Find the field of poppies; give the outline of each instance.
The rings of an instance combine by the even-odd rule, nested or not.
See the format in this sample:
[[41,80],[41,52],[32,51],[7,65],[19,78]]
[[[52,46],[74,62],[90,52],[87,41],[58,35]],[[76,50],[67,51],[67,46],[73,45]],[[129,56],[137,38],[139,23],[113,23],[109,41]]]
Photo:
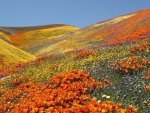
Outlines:
[[135,43],[130,42],[126,43],[111,45],[104,46],[100,48],[77,50],[64,53],[54,54],[50,54],[46,56],[39,57],[32,61],[24,63],[15,64],[11,69],[7,68],[0,72],[0,113],[65,113],[149,113],[150,109],[150,45],[150,41],[133,42]]

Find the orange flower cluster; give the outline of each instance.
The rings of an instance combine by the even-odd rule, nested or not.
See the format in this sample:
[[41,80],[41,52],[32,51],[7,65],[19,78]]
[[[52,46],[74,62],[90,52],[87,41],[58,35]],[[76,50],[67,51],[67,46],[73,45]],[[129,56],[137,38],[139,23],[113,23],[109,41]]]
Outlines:
[[22,83],[24,81],[22,79],[18,78],[17,78],[11,82],[12,86],[16,86]]
[[11,74],[16,73],[22,71],[17,69],[6,70],[8,69],[4,70],[3,72],[0,72],[0,78],[2,78],[8,75],[9,74]]
[[95,54],[96,53],[91,50],[83,50],[81,51],[74,57],[79,59],[82,58],[89,56],[94,56]]
[[[115,45],[120,43],[133,42],[138,42],[144,40],[149,40],[149,35],[148,35],[150,31],[150,24],[149,22],[145,22],[144,24],[140,22],[142,22],[147,18],[149,18],[149,11],[140,12],[134,16],[132,16],[132,17],[125,20],[121,22],[119,22],[115,24],[110,25],[110,26],[103,29],[99,31],[94,33],[87,37],[92,38],[90,37],[97,39],[101,38],[102,37],[106,37],[104,38],[103,38],[101,44],[99,45],[103,46],[104,44],[104,46],[108,45],[112,44],[110,45]],[[120,28],[122,29],[117,29]],[[132,28],[134,29],[131,29]]]
[[149,67],[147,74],[144,78],[147,80],[149,80],[150,78],[150,69]]
[[131,105],[128,105],[127,109],[125,110],[121,108],[120,107],[117,111],[117,113],[136,113],[137,111],[137,109],[132,107]]
[[25,83],[29,82],[29,79],[26,77],[22,78],[15,78],[11,83],[11,85],[15,87],[21,84],[21,83]]
[[143,45],[135,46],[132,48],[131,48],[130,52],[132,53],[136,53],[140,51],[149,52],[150,52],[150,43],[144,43]]
[[54,64],[46,70],[49,70],[47,71],[55,70],[59,70],[60,68],[61,67],[56,64]]
[[19,67],[25,67],[29,65],[29,62],[25,62],[27,63],[19,63],[14,66],[18,68]]
[[116,62],[115,61],[115,66],[114,70],[116,73],[127,74],[125,73],[135,72],[145,68],[147,68],[148,65],[150,61],[145,59],[142,59],[137,56],[133,56],[129,57],[129,58],[124,60],[120,60]]
[[39,62],[47,59],[51,57],[54,57],[59,55],[57,54],[48,54],[50,55],[38,57],[35,61]]
[[73,70],[68,73],[64,73],[51,77],[51,79],[44,83],[26,83],[18,85],[19,86],[15,89],[8,91],[3,90],[0,95],[1,95],[0,100],[0,112],[2,113],[6,112],[17,113],[51,113],[49,112],[56,113],[87,113],[87,112],[94,113],[104,113],[113,112],[115,111],[119,113],[136,113],[137,111],[138,110],[132,107],[131,106],[126,109],[122,109],[120,104],[115,104],[109,101],[100,102],[100,103],[94,99],[90,96],[90,92],[91,92],[97,88],[97,87],[105,85],[105,87],[107,83],[103,82],[98,82],[93,79],[89,75],[86,71],[81,71]]
[[145,91],[146,90],[150,90],[150,85],[146,85],[148,86],[144,86]]

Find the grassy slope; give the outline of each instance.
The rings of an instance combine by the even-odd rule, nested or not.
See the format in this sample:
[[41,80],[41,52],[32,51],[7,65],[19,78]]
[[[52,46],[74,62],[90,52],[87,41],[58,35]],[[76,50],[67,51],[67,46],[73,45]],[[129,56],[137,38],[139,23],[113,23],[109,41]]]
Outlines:
[[4,64],[8,64],[21,62],[25,62],[35,59],[35,56],[32,55],[19,49],[12,45],[6,42],[1,39],[0,40],[0,55],[2,58]]
[[[45,55],[49,53],[50,52],[61,52],[70,51],[70,50],[79,48],[88,46],[91,44],[87,43],[89,39],[85,39],[84,41],[83,37],[87,36],[92,33],[96,33],[95,32],[100,30],[114,23],[116,23],[120,21],[129,17],[131,16],[129,15],[130,16],[125,16],[116,18],[109,21],[107,21],[101,24],[103,25],[98,29],[94,27],[97,25],[90,26],[86,28],[84,28],[82,29],[69,34],[64,35],[62,36],[54,37],[54,39],[44,40],[43,39],[40,43],[41,45],[45,45],[41,48],[40,47],[39,53],[38,51],[37,55]],[[38,46],[33,47],[35,48]],[[94,28],[96,29],[93,29]],[[78,46],[79,45],[81,46]]]
[[[39,54],[44,54],[51,52],[65,52],[67,51],[76,49],[89,47],[95,45],[101,45],[112,44],[109,42],[115,43],[118,41],[123,42],[128,40],[128,38],[131,38],[132,41],[136,34],[138,38],[139,37],[141,37],[137,35],[139,31],[140,36],[141,35],[148,33],[150,30],[150,19],[149,14],[150,16],[150,10],[148,9],[146,10],[137,12],[122,16],[99,23],[95,24],[77,31],[71,34],[68,34],[58,38],[62,39],[63,37],[63,40],[60,40],[56,41],[50,40],[49,43],[47,41],[48,40],[46,40],[40,43],[46,44],[47,47],[45,47],[39,51]],[[146,30],[145,31],[140,34],[140,30],[141,32],[142,30]],[[50,43],[50,45],[47,44],[49,44]]]
[[[77,30],[80,29],[75,27],[69,26],[61,26],[59,27],[50,28],[31,31],[18,33],[19,34],[11,35],[12,44],[13,43],[18,47],[30,53],[35,54],[37,55],[39,50],[45,46],[42,42],[43,40],[47,42],[49,42],[49,41],[54,39],[55,40],[57,36],[63,36],[61,35],[66,34]],[[49,44],[50,46],[50,43]]]
[[0,25],[0,38],[6,41],[12,42],[13,38],[12,40],[11,37],[8,35],[17,34],[19,33],[20,35],[20,31],[22,34],[22,32],[26,32],[31,31],[45,29],[52,28],[66,26],[63,24],[52,24],[50,25],[36,26],[22,27],[1,27]]
[[10,41],[7,33],[6,33],[2,31],[0,31],[0,39],[2,39],[8,42]]
[[[22,67],[23,72],[17,73],[0,80],[0,87],[4,86],[9,89],[13,88],[17,90],[17,87],[13,87],[11,86],[11,82],[16,78],[29,78],[31,83],[38,82],[44,82],[44,83],[52,76],[58,73],[71,71],[70,70],[72,69],[87,70],[93,78],[97,80],[102,81],[105,79],[109,79],[112,81],[113,85],[107,88],[101,89],[101,88],[96,90],[96,91],[91,93],[92,96],[96,99],[102,101],[107,100],[112,101],[116,103],[123,103],[123,105],[127,105],[130,104],[139,109],[138,113],[149,113],[150,109],[149,104],[150,106],[150,100],[149,98],[150,90],[144,90],[144,86],[149,84],[150,82],[143,79],[143,76],[147,75],[147,68],[144,69],[137,73],[133,74],[125,74],[125,76],[121,75],[115,73],[113,69],[112,63],[118,60],[127,58],[134,55],[138,56],[142,58],[150,60],[149,50],[148,49],[145,53],[141,52],[137,53],[139,54],[134,54],[130,53],[130,49],[135,46],[144,44],[146,42],[138,42],[136,43],[128,43],[113,45],[111,45],[94,50],[95,54],[95,56],[91,56],[80,59],[76,59],[75,57],[77,53],[78,52],[74,52],[69,54],[64,54],[57,56],[48,58],[47,60],[40,61],[40,64],[38,63],[34,65],[31,64],[25,67]],[[97,28],[93,29],[93,27],[89,27],[76,32],[76,33],[70,34],[69,33],[67,37],[71,36],[74,43],[75,42],[79,42],[75,44],[74,46],[71,42],[71,41],[67,43],[67,39],[66,42],[64,46],[56,45],[58,46],[57,50],[55,45],[56,52],[57,51],[59,50],[64,51],[68,49],[70,49],[80,46],[78,45],[85,47],[86,43],[77,41],[81,41],[80,38],[84,41],[88,40],[87,39],[83,40],[86,33],[92,34],[94,34],[90,32],[95,32],[96,29],[99,31],[102,26],[99,29]],[[110,96],[110,98],[105,98],[101,97],[105,94]],[[131,27],[131,29],[135,29],[134,26]],[[73,34],[77,34],[76,35],[75,37],[72,36]],[[50,49],[49,49],[48,51],[55,51]],[[15,102],[16,98],[15,99],[11,102]],[[94,26],[100,26],[95,24]],[[78,40],[74,41],[74,38]],[[127,97],[122,97],[125,95]],[[131,80],[130,82],[127,80]],[[115,31],[118,33],[120,32]],[[84,32],[85,34],[81,33]],[[67,38],[63,37],[64,39]],[[39,91],[41,91],[40,88]]]
[[28,52],[37,56],[42,55],[46,55],[50,53],[59,52],[64,52],[77,49],[81,49],[86,48],[105,45],[109,44],[113,44],[123,42],[125,42],[129,40],[136,41],[137,37],[141,38],[145,36],[142,35],[147,35],[150,30],[150,9],[145,9],[147,10],[144,10],[129,14],[121,16],[105,21],[97,23],[79,30],[79,28],[73,27],[72,26],[60,25],[43,26],[35,27],[30,27],[14,28],[1,28],[1,29],[10,33],[14,34],[9,36],[9,41],[18,47]]
[[64,24],[52,24],[50,25],[36,26],[22,27],[0,27],[1,30],[7,32],[9,34],[14,34],[18,32],[26,31],[37,30],[51,28],[64,26]]
[[[74,52],[70,54],[66,54],[48,58],[47,60],[43,60],[40,64],[30,65],[26,67],[23,67],[24,71],[16,74],[14,74],[0,81],[0,83],[1,83],[7,86],[7,88],[11,87],[10,82],[15,78],[30,78],[30,82],[44,82],[50,78],[50,76],[52,76],[62,72],[67,72],[71,70],[72,69],[84,70],[88,70],[89,73],[90,71],[90,75],[97,80],[102,81],[106,78],[111,80],[113,82],[113,86],[109,87],[105,89],[99,89],[95,91],[92,95],[94,97],[98,99],[96,100],[110,100],[114,102],[121,103],[126,106],[126,105],[130,104],[134,106],[135,107],[139,107],[139,113],[143,112],[146,113],[150,110],[149,106],[145,106],[142,108],[143,104],[141,103],[145,101],[145,100],[149,103],[150,103],[149,96],[150,92],[143,89],[144,86],[149,84],[150,83],[141,78],[147,74],[147,69],[145,69],[135,75],[128,75],[128,74],[124,76],[122,75],[115,74],[111,65],[114,61],[121,59],[127,58],[133,55],[135,55],[130,53],[130,49],[135,46],[140,45],[146,43],[144,42],[140,42],[142,43],[137,43],[119,44],[114,46],[102,47],[100,49],[94,50],[96,54],[95,56],[86,57],[81,59],[75,59],[75,57],[78,52]],[[134,81],[130,82],[127,87],[121,85],[122,82],[124,82],[124,77],[126,76],[128,80],[130,77],[135,76],[137,77]],[[150,59],[149,53],[139,53],[138,56],[139,56],[146,59]],[[105,99],[107,98],[102,98],[102,94],[103,96],[104,94],[108,95],[112,98]],[[143,93],[142,99],[140,94],[136,93],[136,92],[140,90],[141,90]],[[123,94],[128,94],[127,98],[122,98]],[[112,89],[114,85],[117,89],[116,90]],[[137,100],[133,101],[133,98],[137,98]],[[121,94],[116,92],[121,91]]]

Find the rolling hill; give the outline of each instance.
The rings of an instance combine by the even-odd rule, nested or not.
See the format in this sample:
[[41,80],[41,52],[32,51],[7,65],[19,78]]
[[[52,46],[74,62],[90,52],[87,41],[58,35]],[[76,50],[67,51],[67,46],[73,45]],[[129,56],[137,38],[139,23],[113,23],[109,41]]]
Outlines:
[[67,25],[59,24],[54,24],[50,25],[46,25],[40,26],[36,26],[22,27],[2,27],[1,25],[0,30],[0,38],[6,41],[9,41],[11,43],[13,39],[12,40],[10,36],[9,38],[9,35],[20,34],[24,32],[32,31],[36,30],[45,29],[59,27],[65,26]]
[[[48,45],[48,44],[39,51],[39,54],[47,53],[52,52],[65,52],[67,51],[82,48],[80,49],[96,46],[100,46],[112,44],[128,42],[129,40],[132,41],[137,41],[141,39],[149,39],[150,25],[150,10],[148,9],[146,10],[144,10],[136,12],[118,17],[102,22],[89,26],[75,32],[62,37],[57,37],[64,40],[60,41],[58,41]],[[48,42],[44,41],[45,42],[40,42],[44,44],[43,45]],[[51,41],[49,42],[50,43],[51,43]]]
[[33,30],[31,31],[36,30],[45,29],[49,28],[53,28],[57,27],[66,26],[65,24],[52,24],[48,25],[36,26],[32,26],[18,27],[0,27],[1,30],[8,33],[9,34],[13,34],[24,31],[29,31]]
[[23,51],[20,49],[8,43],[1,39],[0,40],[0,66],[2,69],[2,66],[9,66],[13,64],[16,64],[22,62],[27,62],[35,59],[36,57],[28,53]]
[[0,39],[2,39],[8,42],[10,42],[10,40],[7,33],[1,30],[0,33]]
[[[19,48],[28,52],[32,54],[38,54],[38,50],[40,50],[43,46],[42,42],[44,41],[49,42],[53,42],[49,40],[56,40],[58,39],[54,37],[56,37],[73,32],[77,30],[79,30],[79,28],[71,26],[59,24],[56,24],[52,25],[43,26],[27,27],[2,27],[0,28],[2,32],[0,33],[3,35],[3,39],[4,39],[8,41],[12,44]],[[47,44],[50,45],[50,43]]]
[[4,31],[7,32],[7,40],[9,40],[12,44],[21,49],[34,55],[39,56],[46,55],[50,53],[54,53],[65,52],[80,49],[98,47],[100,46],[113,44],[120,43],[124,43],[129,41],[130,40],[134,41],[132,42],[138,41],[144,38],[145,40],[149,39],[150,23],[150,9],[146,9],[144,10],[143,10],[124,15],[117,17],[101,22],[94,24],[84,28],[80,29],[76,27],[64,25],[55,24],[57,25],[42,26],[18,28],[16,27],[13,28],[9,27],[4,28],[4,27],[0,28]]
[[72,33],[67,34],[62,36],[58,36],[53,38],[47,39],[45,39],[39,42],[39,44],[34,45],[31,47],[27,47],[23,50],[29,51],[34,50],[36,51],[35,55],[42,55],[50,53],[59,52],[63,52],[70,51],[78,49],[82,49],[86,48],[95,47],[112,44],[128,42],[130,40],[134,42],[134,41],[138,41],[141,39],[149,39],[150,23],[150,10],[148,9],[144,10],[143,10],[132,13],[114,18],[106,21],[100,22],[84,28],[76,31]]
[[[22,31],[22,29],[18,28],[11,32],[11,29],[5,29],[1,30],[0,39],[0,64],[8,63],[8,64],[13,65],[18,62],[12,69],[7,71],[9,73],[0,73],[0,113],[56,113],[54,112],[63,113],[149,113],[150,109],[150,30],[150,10],[146,9],[97,23],[82,29],[71,27],[73,26],[65,26],[42,29],[41,28],[32,30],[27,28],[26,30]],[[45,55],[35,58],[33,55],[39,56],[40,55]],[[5,68],[1,68],[2,72]],[[28,51],[26,53],[22,50]],[[56,54],[58,53],[64,53],[62,54]],[[25,63],[18,63],[23,62]]]

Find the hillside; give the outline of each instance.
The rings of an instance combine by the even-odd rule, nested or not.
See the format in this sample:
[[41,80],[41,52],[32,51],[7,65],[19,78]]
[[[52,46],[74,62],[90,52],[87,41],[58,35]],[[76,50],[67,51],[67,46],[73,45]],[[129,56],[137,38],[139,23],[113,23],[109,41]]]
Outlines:
[[[50,40],[57,40],[55,37],[61,36],[65,34],[66,34],[79,30],[79,28],[71,26],[65,25],[54,24],[54,25],[41,26],[29,27],[1,27],[1,30],[3,34],[3,39],[8,40],[9,40],[9,42],[23,50],[24,50],[32,54],[38,55],[38,51],[42,48],[43,48],[44,44],[42,42],[44,41],[49,42],[51,42],[44,45],[49,45],[53,42]],[[62,39],[58,39],[59,40],[64,40]]]
[[1,66],[0,70],[1,72],[1,68],[2,69],[6,66],[7,66],[19,63],[20,62],[27,62],[35,59],[36,57],[28,53],[23,51],[12,45],[8,43],[1,39],[0,40],[0,68]]
[[136,43],[120,44],[106,47],[102,47],[98,49],[94,50],[86,50],[77,52],[77,51],[69,53],[63,54],[53,54],[39,58],[34,61],[26,63],[18,64],[16,68],[20,70],[19,72],[7,75],[8,76],[0,80],[0,84],[1,92],[0,99],[3,101],[0,101],[0,112],[5,112],[8,108],[10,111],[10,113],[17,112],[17,113],[34,112],[62,112],[70,111],[69,113],[74,113],[71,111],[77,110],[77,113],[80,112],[86,113],[85,110],[96,113],[107,113],[108,110],[113,112],[120,113],[149,113],[150,107],[149,108],[150,100],[150,86],[149,82],[150,78],[149,72],[150,66],[149,64],[150,60],[150,43],[146,42],[140,42]]
[[10,42],[10,40],[7,33],[3,31],[0,31],[0,39],[3,39],[5,41]]
[[[36,26],[20,27],[4,27],[0,26],[0,38],[6,41],[9,41],[11,43],[13,39],[12,40],[10,36],[13,35],[17,36],[19,34],[20,36],[20,34],[30,31],[39,30],[43,29],[41,30],[45,29],[58,27],[56,28],[60,27],[65,26],[67,25],[61,24],[52,24],[50,25]],[[15,42],[14,43],[15,45]]]
[[150,23],[150,10],[148,9],[144,9],[146,10],[143,10],[124,15],[114,18],[101,22],[92,25],[84,28],[80,29],[76,27],[64,25],[57,25],[45,26],[27,27],[5,28],[1,27],[3,31],[7,32],[7,40],[14,45],[23,50],[30,53],[31,54],[38,56],[46,55],[50,53],[61,53],[69,51],[77,50],[78,49],[93,48],[101,46],[120,43],[124,43],[129,41],[136,42],[141,40],[142,39],[146,40],[149,39]]
[[[148,9],[121,16],[98,23],[76,31],[62,35],[62,31],[59,35],[59,31],[70,30],[70,27],[63,26],[56,30],[57,27],[53,28],[24,31],[13,34],[13,35],[3,31],[1,34],[0,43],[0,63],[4,66],[3,62],[13,63],[14,67],[6,73],[0,73],[0,113],[149,113],[150,109],[150,42],[149,37],[150,29],[150,10]],[[20,48],[38,56],[41,55],[45,55],[36,58],[33,56],[19,49]],[[14,47],[11,43],[21,48]],[[27,62],[20,63],[21,60],[25,62],[25,58]],[[5,38],[9,43],[4,41]],[[0,70],[5,70],[5,67]]]
[[8,33],[9,34],[13,34],[24,31],[38,30],[42,29],[53,28],[58,27],[65,26],[67,25],[61,24],[52,24],[50,25],[35,26],[31,26],[19,27],[2,27],[1,25],[0,29],[3,31]]
[[[107,45],[111,44],[122,43],[130,41],[134,41],[132,42],[138,41],[142,39],[149,39],[150,25],[150,11],[149,9],[145,9],[147,10],[144,10],[121,16],[102,22],[86,27],[73,33],[68,34],[60,37],[57,37],[58,40],[48,40],[50,41],[44,40],[40,42],[40,43],[44,45],[44,47],[40,49],[38,53],[39,55],[51,53],[49,52],[64,52],[73,50],[78,49],[82,49],[91,47]],[[33,48],[38,48],[38,46],[34,47],[33,45]],[[64,40],[59,40],[59,39],[63,39]]]
[[[56,40],[56,38],[55,37],[64,35],[65,34],[69,34],[67,33],[73,32],[79,29],[79,28],[74,27],[70,26],[62,26],[58,27],[44,29],[36,30],[31,31],[33,30],[26,32],[20,32],[13,35],[9,35],[10,38],[12,43],[18,47],[32,54],[38,54],[38,51],[45,45],[41,43],[44,41],[49,42],[49,40],[54,40],[52,39]],[[36,49],[35,47],[36,45]],[[50,43],[49,44],[50,46]]]

